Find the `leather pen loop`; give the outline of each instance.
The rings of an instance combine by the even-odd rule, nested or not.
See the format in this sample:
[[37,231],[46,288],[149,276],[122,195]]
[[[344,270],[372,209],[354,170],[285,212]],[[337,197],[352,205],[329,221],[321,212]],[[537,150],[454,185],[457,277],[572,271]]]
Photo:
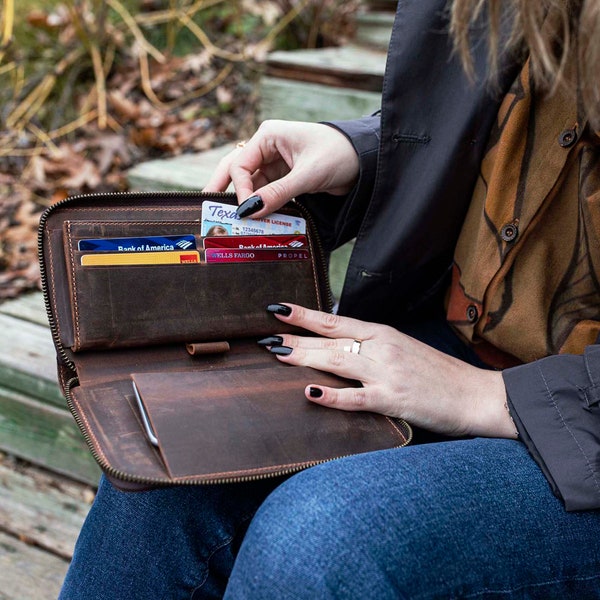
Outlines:
[[226,341],[219,341],[217,342],[193,343],[186,344],[186,351],[192,356],[226,353],[230,350],[230,344]]

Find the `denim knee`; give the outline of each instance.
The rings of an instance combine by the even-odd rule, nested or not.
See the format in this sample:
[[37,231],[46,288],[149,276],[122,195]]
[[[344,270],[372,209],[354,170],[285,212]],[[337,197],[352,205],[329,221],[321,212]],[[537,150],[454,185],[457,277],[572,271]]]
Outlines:
[[120,492],[103,478],[94,504],[83,527],[76,546],[74,556],[61,592],[61,599],[107,600],[117,598],[163,598],[189,600],[195,589],[198,597],[221,597],[237,550],[232,545],[267,494],[277,482],[272,481],[226,486],[190,486],[163,488],[145,492]]
[[600,511],[567,514],[522,444],[504,440],[467,440],[360,455],[322,465],[293,476],[267,498],[251,523],[235,563],[226,592],[228,600],[247,598],[274,599],[390,599],[470,598],[521,598],[600,597],[589,592],[600,585]]
[[[226,594],[227,599],[256,598],[263,600],[293,598],[312,599],[376,597],[380,600],[398,599],[396,584],[388,585],[386,570],[387,561],[380,561],[376,531],[386,519],[385,513],[392,507],[367,508],[373,497],[338,474],[332,477],[337,465],[330,464],[314,468],[297,475],[278,487],[265,501],[252,521],[237,558]],[[374,528],[373,520],[364,518],[365,510],[381,524]],[[395,523],[389,531],[396,537]]]

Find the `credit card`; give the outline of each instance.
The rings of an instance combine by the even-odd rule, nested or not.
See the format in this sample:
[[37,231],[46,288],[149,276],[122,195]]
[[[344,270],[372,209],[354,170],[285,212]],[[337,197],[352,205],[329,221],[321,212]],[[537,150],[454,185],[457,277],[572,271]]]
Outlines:
[[211,248],[259,249],[264,248],[303,248],[307,246],[307,238],[303,235],[271,235],[267,236],[258,235],[254,236],[220,236],[203,238],[204,249]]
[[209,200],[202,202],[202,214],[201,235],[209,237],[224,235],[257,235],[306,234],[306,221],[302,218],[277,213],[273,213],[263,218],[257,219],[252,218],[238,219],[235,214],[237,207],[229,204]]
[[85,254],[81,256],[81,266],[128,265],[180,264],[200,263],[200,256],[198,251],[194,250],[192,251],[173,251],[151,252],[100,253],[90,254]]
[[101,252],[138,252],[192,250],[196,249],[196,244],[194,234],[187,234],[184,235],[150,236],[138,237],[116,238],[103,238],[83,239],[78,241],[78,250],[82,251]]
[[286,261],[301,261],[310,259],[310,252],[305,249],[291,250],[283,249],[261,249],[247,250],[229,249],[209,248],[205,250],[205,258],[207,263],[224,263],[247,262]]

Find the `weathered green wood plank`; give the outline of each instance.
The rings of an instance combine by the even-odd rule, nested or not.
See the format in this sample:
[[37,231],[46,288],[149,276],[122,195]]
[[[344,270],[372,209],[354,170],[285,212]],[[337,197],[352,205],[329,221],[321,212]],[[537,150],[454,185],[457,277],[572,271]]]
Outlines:
[[56,355],[49,328],[43,325],[18,318],[8,314],[0,314],[0,331],[2,331],[2,341],[0,345],[0,385],[19,391],[28,396],[37,398],[45,402],[64,407],[65,403],[57,383],[56,362]]
[[71,482],[65,479],[51,476],[36,469],[29,468],[23,472],[19,472],[0,463],[0,530],[29,543],[37,546],[67,560],[71,558],[76,540],[93,498],[92,488]]
[[13,316],[23,320],[32,322],[43,326],[48,327],[48,321],[42,292],[33,292],[24,294],[15,299],[4,302],[0,304],[0,314],[4,314]]
[[267,57],[266,66],[266,74],[270,77],[289,79],[305,82],[318,83],[339,88],[350,88],[343,93],[350,96],[355,94],[357,90],[381,92],[386,62],[386,52],[352,45],[347,46],[313,49],[304,49],[292,51],[279,51],[273,52]]
[[260,95],[261,99],[260,114],[262,120],[272,118],[288,120],[316,121],[352,119],[363,115],[372,113],[380,108],[381,100],[381,95],[377,92],[344,89],[315,83],[308,83],[273,77],[264,77],[260,84]]
[[201,190],[208,182],[220,159],[232,150],[236,146],[233,144],[227,144],[204,152],[183,155],[166,159],[151,160],[137,165],[128,171],[127,177],[129,186],[132,190],[143,191],[184,190]]
[[56,600],[68,567],[68,562],[44,551],[24,543],[12,537],[0,532],[0,600]]
[[354,239],[334,251],[330,256],[329,269],[330,284],[333,296],[336,301],[340,298],[345,278],[349,260],[354,246]]
[[0,386],[0,449],[9,453],[91,485],[96,485],[101,470],[93,459],[69,411],[51,406]]
[[386,51],[388,50],[392,30],[395,14],[395,6],[398,2],[391,2],[392,9],[384,11],[358,11],[356,18],[356,35],[354,40],[357,44],[371,47]]

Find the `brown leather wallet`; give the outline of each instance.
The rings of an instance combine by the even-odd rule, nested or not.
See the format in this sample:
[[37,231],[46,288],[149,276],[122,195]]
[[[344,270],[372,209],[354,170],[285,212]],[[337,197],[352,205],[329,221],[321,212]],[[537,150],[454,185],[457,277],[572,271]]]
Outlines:
[[[234,482],[285,474],[346,455],[406,445],[412,434],[406,422],[367,412],[345,412],[314,405],[303,396],[307,383],[344,387],[359,384],[313,369],[285,365],[256,344],[258,337],[294,331],[265,310],[273,302],[291,302],[327,312],[332,308],[326,261],[310,216],[299,204],[292,202],[278,212],[306,220],[306,242],[300,254],[245,256],[243,262],[230,262],[232,255],[222,254],[223,261],[208,261],[200,226],[204,202],[235,204],[234,194],[205,194],[198,192],[158,192],[154,193],[93,194],[73,197],[50,207],[40,219],[39,248],[42,283],[50,325],[57,352],[59,380],[70,409],[95,459],[115,484],[124,489],[184,483]],[[139,247],[132,254],[85,249],[90,240],[153,239],[157,237],[186,238],[185,248]]]

